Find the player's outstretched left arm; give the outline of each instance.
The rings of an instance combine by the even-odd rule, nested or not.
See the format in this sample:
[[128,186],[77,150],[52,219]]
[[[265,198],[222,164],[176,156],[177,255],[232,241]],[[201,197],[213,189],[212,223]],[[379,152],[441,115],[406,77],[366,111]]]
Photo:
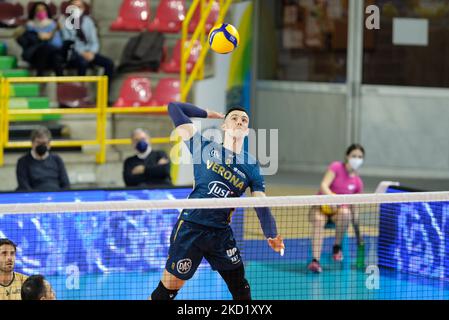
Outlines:
[[[269,246],[276,252],[280,252],[282,256],[285,248],[282,236],[277,232],[276,222],[272,214],[270,209],[267,207],[259,207],[255,209],[258,217],[264,234],[267,239]],[[260,191],[254,191],[251,196],[258,197],[265,197],[265,193]]]

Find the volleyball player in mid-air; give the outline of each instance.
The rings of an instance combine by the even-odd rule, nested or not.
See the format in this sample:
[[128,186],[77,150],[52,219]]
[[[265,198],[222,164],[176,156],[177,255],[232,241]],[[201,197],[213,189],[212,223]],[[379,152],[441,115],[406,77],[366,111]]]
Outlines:
[[[195,185],[188,198],[240,197],[249,186],[253,197],[265,197],[265,187],[258,163],[252,156],[242,150],[244,141],[249,131],[249,117],[243,108],[230,109],[225,116],[217,112],[204,110],[190,104],[173,102],[168,105],[168,112],[176,127],[176,131],[188,146],[193,156]],[[245,278],[244,266],[230,224],[233,209],[199,209],[183,210],[172,232],[168,257],[161,281],[151,295],[151,300],[173,300],[185,282],[193,276],[203,257],[208,261],[212,268],[218,272],[224,280],[234,300],[251,300],[250,286]],[[255,208],[269,246],[275,251],[282,253],[285,247],[282,238],[277,232],[276,223],[269,208]],[[198,132],[190,119],[190,117],[223,119],[224,140],[222,145],[206,139]]]

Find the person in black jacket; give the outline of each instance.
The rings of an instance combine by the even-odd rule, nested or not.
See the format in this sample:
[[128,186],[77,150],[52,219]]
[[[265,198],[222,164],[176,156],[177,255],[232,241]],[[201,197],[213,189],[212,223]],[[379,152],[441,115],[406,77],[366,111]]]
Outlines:
[[29,63],[32,67],[36,69],[37,76],[43,76],[46,69],[53,69],[56,76],[62,76],[65,65],[65,61],[64,50],[66,50],[58,25],[51,17],[50,7],[44,2],[40,1],[35,3],[31,8],[27,22],[22,33],[16,40],[23,49],[22,58]]
[[45,126],[34,130],[31,135],[32,149],[18,160],[16,171],[18,186],[17,191],[57,191],[70,188],[69,179],[63,161],[58,155],[50,153],[51,133]]
[[136,150],[137,154],[126,159],[124,163],[124,168],[123,175],[126,186],[131,187],[144,187],[160,185],[171,185],[170,170],[170,162],[167,154],[163,151],[152,150],[150,142],[150,136],[146,130],[140,128],[133,130],[131,138],[133,146]]

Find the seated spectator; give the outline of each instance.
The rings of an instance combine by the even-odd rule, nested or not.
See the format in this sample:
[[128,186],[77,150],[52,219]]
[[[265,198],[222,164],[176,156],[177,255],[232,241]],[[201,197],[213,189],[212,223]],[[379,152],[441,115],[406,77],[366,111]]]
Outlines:
[[89,67],[92,66],[99,66],[104,68],[104,73],[109,79],[109,84],[113,76],[114,69],[114,65],[112,60],[100,54],[99,53],[100,46],[97,33],[97,29],[94,22],[91,17],[85,14],[85,3],[81,0],[71,0],[68,5],[78,7],[78,12],[74,12],[73,15],[79,19],[79,25],[81,27],[77,29],[65,22],[61,23],[62,27],[62,32],[63,38],[74,42],[74,51],[68,61],[68,66],[70,67],[77,68],[79,76],[85,76]]
[[166,153],[162,151],[153,150],[151,146],[149,134],[144,129],[138,128],[133,131],[132,136],[132,142],[137,154],[126,159],[124,163],[124,179],[126,186],[136,187],[137,186],[144,187],[153,185],[171,185],[170,170],[170,162]]
[[16,263],[16,259],[17,247],[15,243],[8,239],[0,239],[0,300],[20,300],[20,292],[22,285],[25,281],[27,277],[26,275],[13,271]]
[[26,25],[25,30],[17,40],[23,49],[22,58],[37,70],[37,76],[43,76],[45,70],[52,69],[57,76],[62,76],[65,61],[63,49],[63,41],[57,23],[51,19],[50,7],[44,2],[36,2],[29,12],[29,16]]
[[16,173],[18,184],[17,191],[56,191],[70,188],[69,180],[67,174],[63,161],[58,155],[50,153],[51,135],[50,131],[44,126],[33,131],[31,135],[32,148],[30,152],[23,156],[18,160]]
[[22,286],[21,291],[21,296],[22,300],[56,300],[56,296],[50,283],[41,275],[32,275],[26,279]]

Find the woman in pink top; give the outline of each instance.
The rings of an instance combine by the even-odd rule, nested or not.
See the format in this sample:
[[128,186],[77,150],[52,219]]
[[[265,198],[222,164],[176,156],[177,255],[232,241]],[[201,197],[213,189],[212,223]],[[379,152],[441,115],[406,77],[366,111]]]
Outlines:
[[[336,229],[336,233],[335,242],[333,248],[333,257],[335,261],[343,261],[343,256],[341,246],[341,242],[351,220],[355,221],[358,219],[358,215],[353,206],[345,205],[337,206],[315,206],[310,209],[310,220],[313,228],[312,235],[312,247],[313,261],[309,264],[308,269],[319,274],[322,270],[319,260],[321,255],[322,246],[324,234],[323,234],[326,223],[330,221],[335,223]],[[353,144],[347,149],[346,153],[345,162],[336,161],[330,164],[321,182],[319,194],[329,195],[338,194],[354,194],[363,192],[363,183],[358,174],[358,170],[363,162],[365,152],[363,147],[358,144]],[[356,233],[359,242],[361,238],[357,227]]]

